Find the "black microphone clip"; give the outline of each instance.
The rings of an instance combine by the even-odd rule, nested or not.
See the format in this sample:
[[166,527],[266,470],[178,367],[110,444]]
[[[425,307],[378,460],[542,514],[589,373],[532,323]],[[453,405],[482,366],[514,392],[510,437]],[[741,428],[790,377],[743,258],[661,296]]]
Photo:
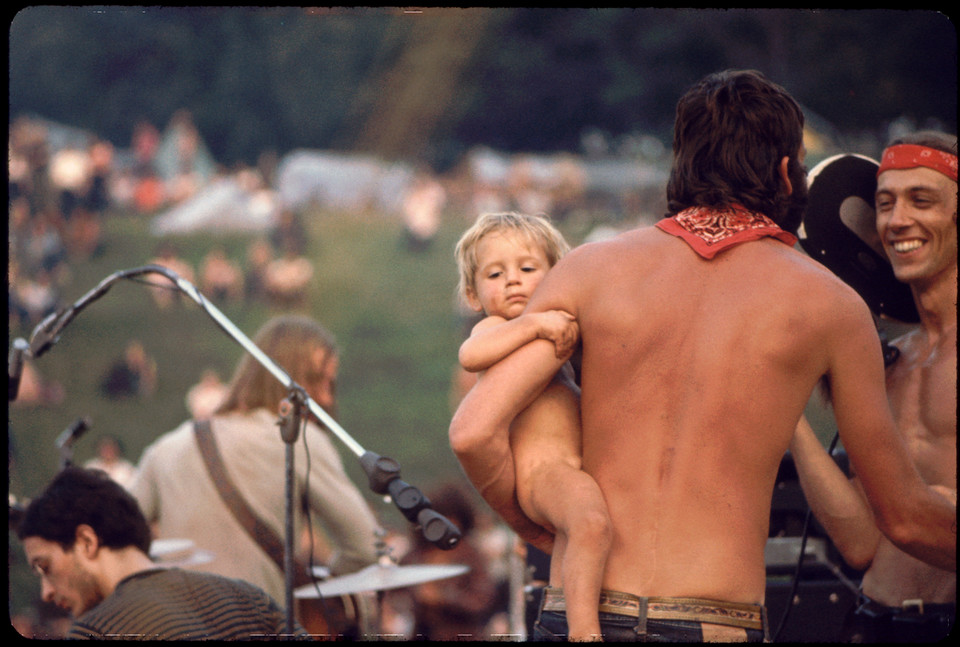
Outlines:
[[60,449],[70,448],[91,426],[91,422],[89,417],[81,417],[64,430],[58,437],[56,441],[56,446]]
[[425,538],[441,549],[448,550],[456,546],[462,537],[462,533],[455,525],[439,513],[432,509],[429,499],[416,488],[400,479],[400,466],[395,460],[368,451],[360,459],[360,463],[367,475],[371,489],[378,494],[388,494],[398,508],[410,522],[419,525]]

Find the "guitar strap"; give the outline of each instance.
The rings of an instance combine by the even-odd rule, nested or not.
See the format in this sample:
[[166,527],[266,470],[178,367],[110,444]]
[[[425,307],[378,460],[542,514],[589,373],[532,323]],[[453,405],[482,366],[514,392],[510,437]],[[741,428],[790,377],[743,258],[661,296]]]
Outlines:
[[209,473],[223,501],[247,533],[279,567],[285,573],[284,544],[274,531],[256,515],[236,488],[225,468],[211,428],[210,419],[194,420],[195,437]]

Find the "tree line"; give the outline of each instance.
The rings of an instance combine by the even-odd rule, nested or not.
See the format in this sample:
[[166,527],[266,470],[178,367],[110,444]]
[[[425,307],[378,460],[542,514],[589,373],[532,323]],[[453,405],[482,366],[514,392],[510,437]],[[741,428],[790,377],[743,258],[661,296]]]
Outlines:
[[10,117],[29,112],[93,131],[119,145],[128,145],[135,123],[145,119],[161,127],[178,109],[187,108],[219,162],[253,162],[262,151],[316,148],[375,152],[387,158],[417,158],[440,166],[480,143],[507,151],[577,150],[584,132],[593,128],[615,136],[643,131],[669,142],[675,102],[687,87],[708,72],[730,67],[760,69],[840,131],[878,130],[901,116],[956,130],[956,29],[947,15],[933,11],[754,9],[731,10],[683,9],[383,8],[34,6],[19,11],[9,23]]

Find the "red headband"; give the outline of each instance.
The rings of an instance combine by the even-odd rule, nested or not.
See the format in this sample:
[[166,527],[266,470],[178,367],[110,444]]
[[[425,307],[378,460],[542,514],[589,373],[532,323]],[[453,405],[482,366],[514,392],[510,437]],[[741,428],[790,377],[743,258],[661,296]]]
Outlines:
[[957,156],[925,146],[909,144],[899,144],[887,148],[883,153],[877,176],[887,170],[896,169],[907,169],[919,167],[926,167],[941,173],[957,182],[958,168]]

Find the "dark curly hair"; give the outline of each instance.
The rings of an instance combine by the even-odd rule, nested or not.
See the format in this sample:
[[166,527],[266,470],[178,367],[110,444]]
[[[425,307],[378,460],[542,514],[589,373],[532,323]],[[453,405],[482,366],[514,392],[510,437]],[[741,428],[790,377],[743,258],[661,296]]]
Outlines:
[[672,215],[692,206],[722,207],[737,204],[765,214],[786,230],[793,232],[800,224],[785,221],[790,215],[780,188],[779,163],[786,156],[789,160],[792,181],[801,178],[805,189],[805,171],[797,158],[803,139],[804,116],[799,105],[784,89],[754,70],[728,70],[707,76],[692,87],[677,104],[673,144],[674,160],[667,188],[668,209]]
[[101,545],[113,549],[120,549],[133,546],[148,554],[151,542],[150,527],[133,496],[101,470],[69,466],[60,471],[41,495],[30,502],[17,525],[17,535],[20,540],[35,536],[58,544],[65,550],[71,549],[76,541],[76,528],[81,525],[88,525],[96,532]]

